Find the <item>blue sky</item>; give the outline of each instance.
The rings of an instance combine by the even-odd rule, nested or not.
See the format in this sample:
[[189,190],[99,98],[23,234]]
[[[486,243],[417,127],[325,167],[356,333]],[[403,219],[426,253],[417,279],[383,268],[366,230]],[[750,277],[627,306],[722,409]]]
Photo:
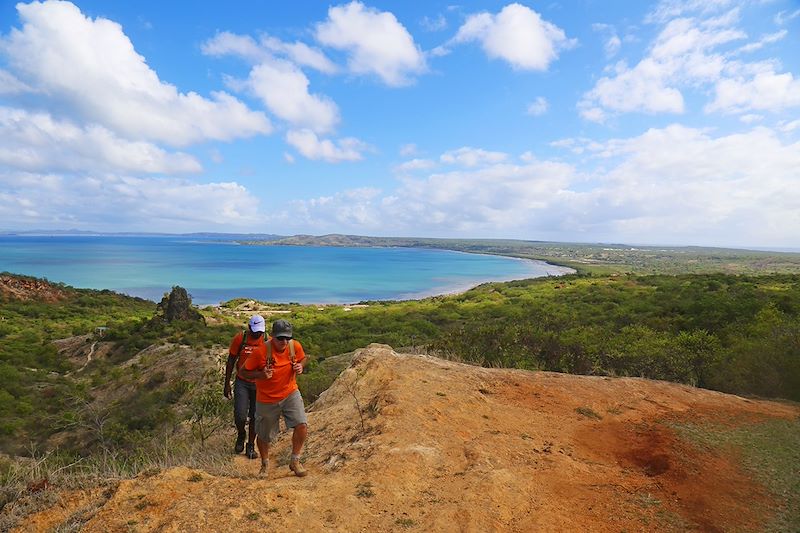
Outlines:
[[799,246],[800,234],[800,2],[785,0],[668,0],[648,2],[578,0],[540,3],[464,2],[283,3],[279,2],[45,2],[0,4],[0,229],[71,229],[107,231],[302,233],[346,233],[383,236],[487,237],[580,242],[738,246]]

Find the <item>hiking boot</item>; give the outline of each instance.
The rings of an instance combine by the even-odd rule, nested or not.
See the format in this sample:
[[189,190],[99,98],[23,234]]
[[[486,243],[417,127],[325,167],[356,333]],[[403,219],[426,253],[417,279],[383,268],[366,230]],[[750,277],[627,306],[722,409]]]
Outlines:
[[299,459],[290,460],[289,469],[294,472],[295,475],[299,477],[303,477],[307,475],[307,471],[300,462]]
[[246,455],[248,459],[254,459],[258,458],[258,454],[255,450],[255,448],[254,444],[248,442],[247,447]]
[[262,461],[261,466],[259,472],[259,477],[266,478],[268,475],[269,468],[269,464],[268,461]]
[[235,447],[234,450],[235,454],[243,453],[245,441],[246,436],[243,432],[237,436]]

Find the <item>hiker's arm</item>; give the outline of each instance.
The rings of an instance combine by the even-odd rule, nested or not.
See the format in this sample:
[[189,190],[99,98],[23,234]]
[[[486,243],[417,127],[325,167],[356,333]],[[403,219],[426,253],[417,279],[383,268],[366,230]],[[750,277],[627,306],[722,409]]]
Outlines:
[[303,352],[303,358],[298,361],[297,360],[293,366],[293,369],[296,374],[302,374],[307,366],[309,361],[309,357]]
[[268,368],[249,370],[242,368],[239,372],[242,378],[255,380],[264,379],[270,379],[273,372],[271,368],[267,369]]
[[236,360],[236,356],[229,355],[227,360],[225,374],[224,389],[223,393],[225,398],[231,398],[231,378],[233,369],[235,365]]

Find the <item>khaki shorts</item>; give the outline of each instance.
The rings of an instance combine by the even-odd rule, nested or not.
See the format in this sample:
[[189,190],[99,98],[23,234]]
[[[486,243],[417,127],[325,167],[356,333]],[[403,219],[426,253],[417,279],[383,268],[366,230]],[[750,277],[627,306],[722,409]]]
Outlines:
[[279,434],[280,428],[279,420],[281,415],[283,415],[286,427],[293,428],[301,424],[307,424],[307,418],[302,397],[300,391],[296,390],[281,401],[274,403],[266,403],[256,402],[255,422],[256,432],[259,438],[267,442],[274,442]]

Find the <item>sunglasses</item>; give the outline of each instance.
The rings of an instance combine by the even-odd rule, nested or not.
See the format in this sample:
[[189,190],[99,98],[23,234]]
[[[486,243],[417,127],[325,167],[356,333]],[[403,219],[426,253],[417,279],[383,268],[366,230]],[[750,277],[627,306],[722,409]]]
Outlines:
[[292,337],[288,336],[278,336],[277,335],[276,340],[281,341],[288,341],[292,339]]

